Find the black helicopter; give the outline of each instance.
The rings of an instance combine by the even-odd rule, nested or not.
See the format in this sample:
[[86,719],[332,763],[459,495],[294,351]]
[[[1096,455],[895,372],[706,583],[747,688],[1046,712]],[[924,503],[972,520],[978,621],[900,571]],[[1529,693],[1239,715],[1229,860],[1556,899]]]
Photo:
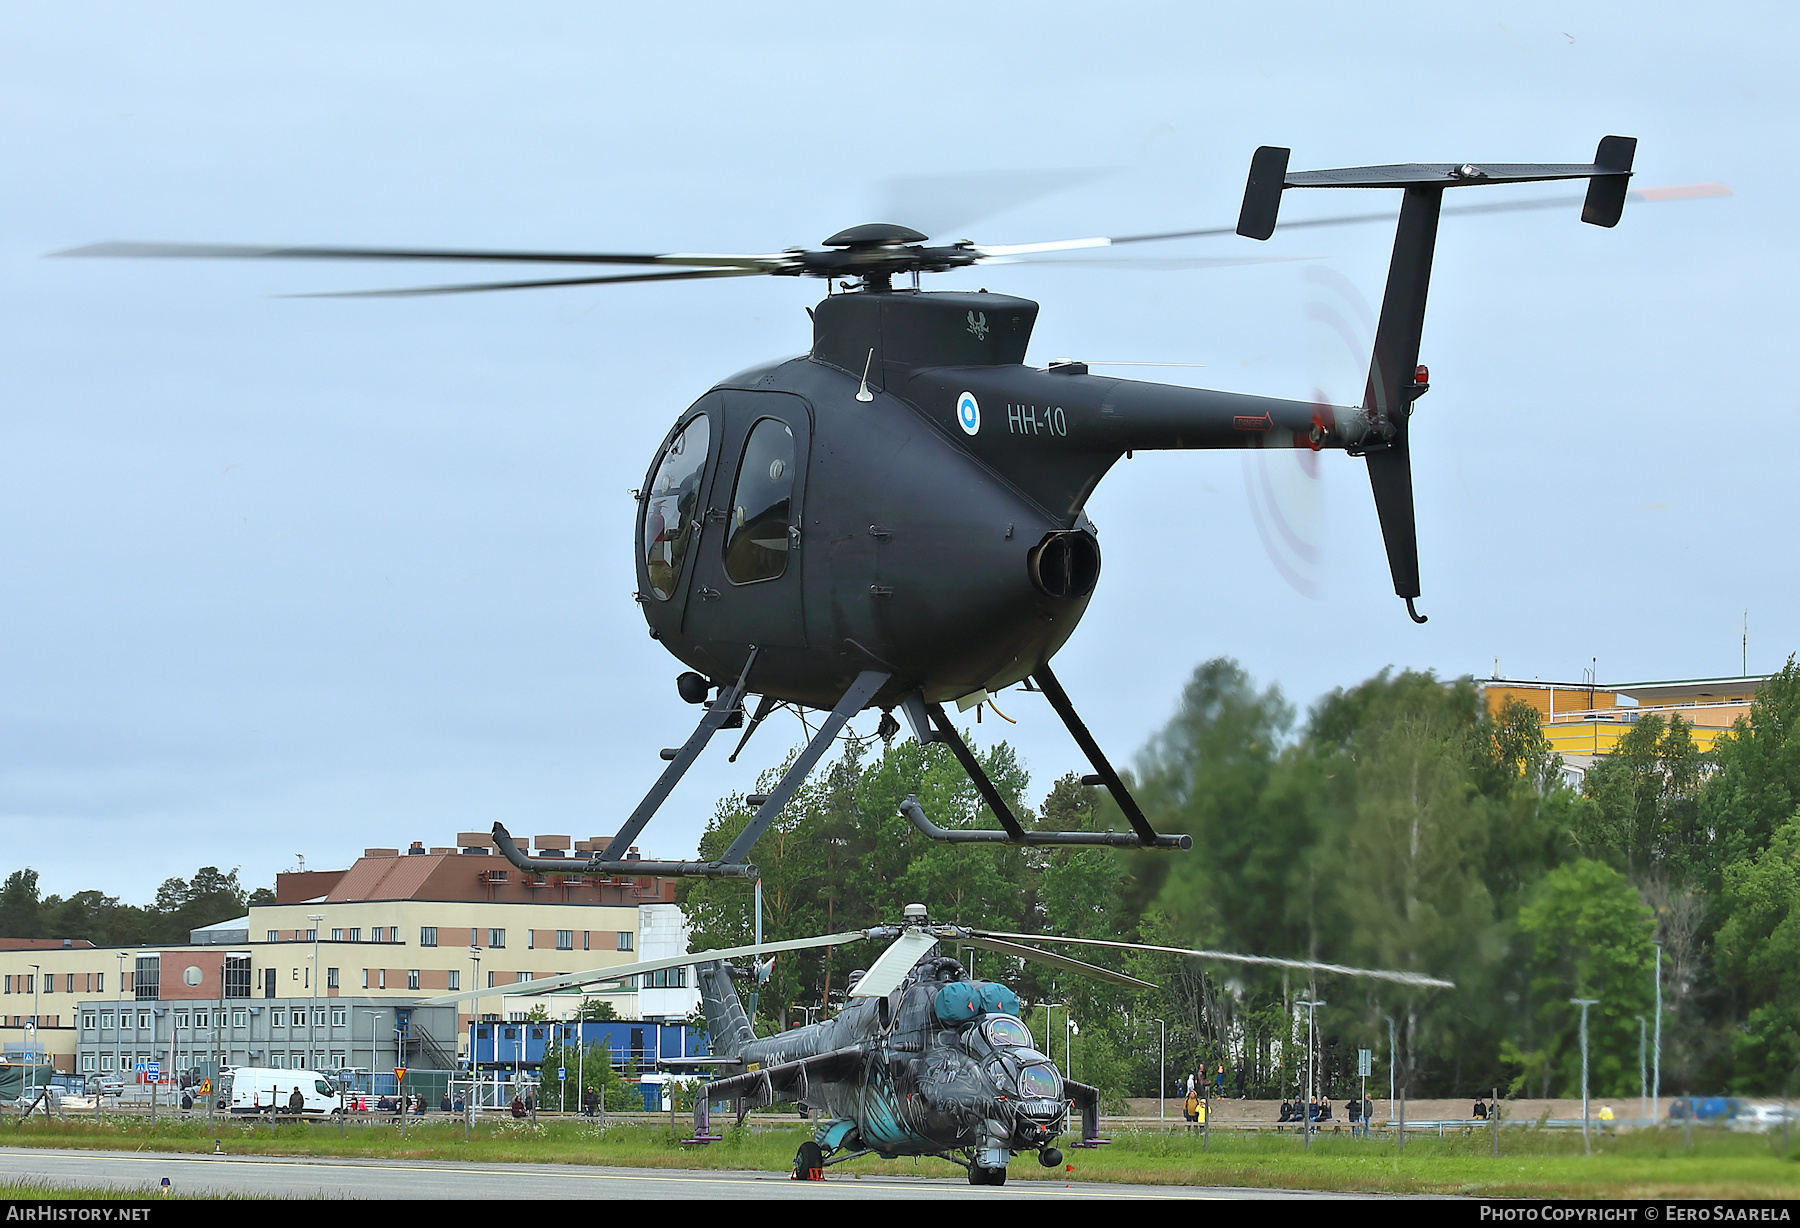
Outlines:
[[[1254,155],[1236,234],[1269,238],[1286,188],[1400,188],[1404,197],[1362,406],[1335,406],[1103,377],[1076,361],[1023,365],[1039,305],[1003,294],[919,292],[918,275],[1104,246],[1223,233],[1212,230],[1002,246],[939,244],[899,224],[858,225],[829,237],[823,248],[755,255],[578,253],[107,243],[64,255],[431,261],[646,266],[657,271],[353,292],[356,296],[391,296],[760,275],[821,277],[839,289],[816,306],[808,354],[751,368],[720,382],[677,418],[637,494],[636,593],[654,638],[691,669],[676,680],[682,697],[706,709],[686,744],[662,752],[669,766],[605,848],[583,864],[527,857],[496,824],[497,844],[514,866],[533,871],[754,877],[751,849],[851,717],[872,706],[882,710],[881,734],[898,732],[897,708],[921,741],[947,744],[1000,822],[1000,830],[944,830],[913,804],[907,819],[937,841],[1181,849],[1189,837],[1156,833],[1080,719],[1049,664],[1080,622],[1101,571],[1101,549],[1084,504],[1113,464],[1138,449],[1335,448],[1366,459],[1395,589],[1414,619],[1420,590],[1408,434],[1412,405],[1430,386],[1417,357],[1442,198],[1449,188],[1587,178],[1582,221],[1610,228],[1621,218],[1637,141],[1609,135],[1589,164],[1408,164],[1291,173],[1286,148],[1264,147]],[[1026,830],[984,772],[941,706],[1029,680],[1046,696],[1096,770],[1083,780],[1110,790],[1132,830],[1100,833]],[[780,704],[828,711],[807,745],[729,848],[715,862],[626,861],[626,851],[718,730],[742,727],[738,748]]]
[[[696,1095],[693,1144],[712,1142],[710,1105],[732,1101],[740,1123],[750,1109],[783,1101],[798,1103],[815,1121],[814,1139],[802,1144],[793,1160],[796,1177],[817,1180],[826,1166],[862,1157],[934,1156],[965,1167],[971,1185],[1003,1185],[1011,1157],[1032,1152],[1046,1168],[1063,1162],[1057,1142],[1069,1130],[1071,1113],[1080,1112],[1078,1147],[1097,1145],[1100,1135],[1098,1089],[1065,1077],[1024,1024],[1019,997],[1002,983],[978,980],[942,947],[953,944],[1045,964],[1133,989],[1154,988],[1143,980],[1026,944],[1066,943],[1280,967],[1321,974],[1380,979],[1422,988],[1455,988],[1452,982],[1420,973],[1150,945],[988,931],[932,921],[924,904],[910,904],[899,924],[815,937],[718,950],[556,976],[506,987],[505,993],[527,996],[610,982],[682,966],[696,966],[712,1052],[706,1057],[661,1060],[664,1069],[714,1068],[718,1073]],[[888,943],[867,972],[853,973],[844,1008],[830,1019],[758,1039],[738,995],[729,960],[863,941]],[[496,993],[491,988],[432,998],[427,1004],[459,1003]]]

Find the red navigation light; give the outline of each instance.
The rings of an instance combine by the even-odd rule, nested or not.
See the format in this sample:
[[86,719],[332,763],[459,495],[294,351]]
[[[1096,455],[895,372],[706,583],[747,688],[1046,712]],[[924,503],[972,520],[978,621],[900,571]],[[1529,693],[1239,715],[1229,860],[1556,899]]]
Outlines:
[[1421,364],[1416,366],[1414,374],[1414,384],[1427,384],[1429,381],[1429,371],[1426,365]]

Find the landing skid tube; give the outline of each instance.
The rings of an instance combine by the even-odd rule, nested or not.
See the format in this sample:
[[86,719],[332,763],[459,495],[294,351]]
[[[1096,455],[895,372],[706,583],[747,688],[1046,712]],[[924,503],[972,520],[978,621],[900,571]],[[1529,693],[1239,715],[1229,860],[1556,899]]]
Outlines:
[[[631,845],[711,739],[741,713],[758,650],[752,647],[738,681],[712,701],[698,726],[605,849],[584,862],[568,859],[532,858],[520,849],[502,824],[495,822],[493,833],[496,846],[508,862],[524,872],[677,877],[759,877],[758,867],[745,861],[753,845],[795,793],[848,720],[864,707],[891,675],[880,671],[866,671],[857,677],[772,792],[761,799],[756,815],[719,860],[708,862],[665,862],[625,858]],[[765,696],[745,733],[745,741],[771,707]]]
[[1103,846],[1125,848],[1189,849],[1192,842],[1188,835],[1164,835],[1156,832],[1083,723],[1047,664],[1032,675],[1097,772],[1083,782],[1105,785],[1132,826],[1133,832],[1066,832],[1026,830],[938,703],[926,703],[916,691],[902,702],[922,741],[944,742],[958,760],[1001,825],[1001,829],[944,829],[927,818],[915,795],[909,795],[899,806],[900,814],[930,839],[951,843],[999,843],[1040,846]]

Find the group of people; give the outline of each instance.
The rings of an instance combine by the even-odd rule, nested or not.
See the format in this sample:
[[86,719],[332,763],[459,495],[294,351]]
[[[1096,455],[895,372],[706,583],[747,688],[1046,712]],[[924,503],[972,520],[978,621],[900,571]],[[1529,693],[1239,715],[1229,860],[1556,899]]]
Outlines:
[[1328,1097],[1313,1097],[1303,1104],[1297,1094],[1290,1100],[1285,1098],[1280,1102],[1278,1121],[1283,1123],[1309,1121],[1323,1121],[1332,1119],[1332,1106]]

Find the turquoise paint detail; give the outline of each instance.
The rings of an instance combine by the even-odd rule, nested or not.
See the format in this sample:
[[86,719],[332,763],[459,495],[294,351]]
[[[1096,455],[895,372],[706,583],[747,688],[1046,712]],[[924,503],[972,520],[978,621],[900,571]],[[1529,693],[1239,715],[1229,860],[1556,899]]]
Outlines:
[[842,1147],[848,1137],[855,1131],[856,1123],[850,1119],[837,1119],[820,1126],[816,1133],[816,1141],[827,1153],[834,1152]]

